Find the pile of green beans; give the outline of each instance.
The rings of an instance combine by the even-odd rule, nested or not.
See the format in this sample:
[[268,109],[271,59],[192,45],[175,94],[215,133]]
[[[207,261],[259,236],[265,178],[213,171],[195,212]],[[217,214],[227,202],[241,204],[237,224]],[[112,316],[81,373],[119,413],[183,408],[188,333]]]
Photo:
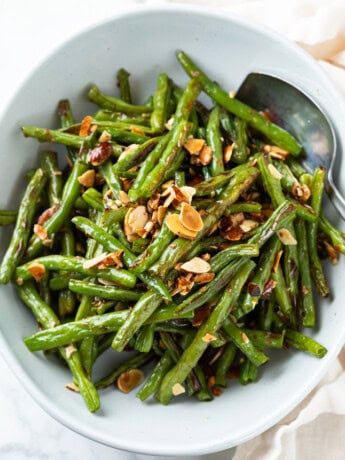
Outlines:
[[[345,237],[324,215],[321,207],[326,172],[319,167],[310,175],[301,166],[302,147],[293,136],[226,92],[210,78],[182,51],[176,57],[190,79],[183,90],[166,74],[158,74],[155,93],[140,105],[133,102],[128,70],[120,69],[117,74],[119,95],[105,95],[94,83],[88,93],[89,100],[97,105],[94,113],[76,122],[67,99],[59,102],[57,113],[61,125],[53,129],[24,125],[23,134],[39,141],[66,145],[68,164],[62,167],[63,162],[53,150],[40,151],[40,166],[27,174],[29,182],[17,210],[0,210],[0,226],[14,225],[13,233],[0,267],[0,283],[13,282],[20,298],[32,311],[41,330],[23,339],[29,351],[54,351],[66,362],[73,376],[73,389],[79,391],[90,411],[97,411],[100,406],[98,390],[116,384],[123,391],[122,376],[127,375],[128,391],[136,386],[129,380],[130,370],[143,368],[150,374],[136,395],[143,401],[153,395],[164,405],[182,393],[207,402],[220,394],[235,375],[243,385],[259,380],[263,365],[269,361],[270,349],[296,348],[322,359],[327,349],[304,333],[304,329],[316,327],[318,313],[313,291],[326,298],[330,290],[320,259],[327,255],[334,264],[340,253],[345,254]],[[105,351],[113,353],[136,351],[96,382],[93,371],[94,364]],[[198,100],[201,91],[210,97],[209,107]]]

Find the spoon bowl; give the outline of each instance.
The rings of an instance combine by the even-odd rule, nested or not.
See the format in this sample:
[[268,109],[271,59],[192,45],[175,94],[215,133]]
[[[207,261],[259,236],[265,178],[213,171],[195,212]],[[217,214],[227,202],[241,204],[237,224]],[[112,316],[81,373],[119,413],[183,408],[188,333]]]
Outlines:
[[341,216],[345,221],[345,200],[336,186],[333,179],[333,173],[337,150],[336,137],[332,125],[323,111],[311,98],[295,86],[282,79],[262,73],[251,73],[246,77],[235,97],[259,111],[268,110],[270,118],[277,124],[293,134],[304,148],[303,166],[311,173],[316,167],[324,167],[327,171],[327,180],[326,189],[331,201]]

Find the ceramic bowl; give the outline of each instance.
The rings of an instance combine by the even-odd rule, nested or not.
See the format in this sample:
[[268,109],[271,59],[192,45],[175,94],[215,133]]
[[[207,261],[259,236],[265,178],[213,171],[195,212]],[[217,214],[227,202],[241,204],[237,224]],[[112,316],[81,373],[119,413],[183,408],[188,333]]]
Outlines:
[[[19,128],[22,124],[54,127],[57,122],[55,114],[57,100],[69,97],[77,119],[95,108],[84,99],[90,83],[95,81],[107,94],[115,91],[114,76],[119,67],[124,67],[131,72],[135,100],[142,101],[153,91],[158,73],[164,70],[182,86],[188,79],[176,61],[175,52],[183,48],[215,79],[227,90],[235,90],[250,71],[262,71],[281,76],[303,89],[325,110],[333,124],[340,150],[345,144],[345,105],[341,97],[316,62],[297,46],[267,30],[214,10],[177,6],[146,8],[115,17],[78,35],[54,51],[26,80],[2,115],[0,123],[1,140],[0,161],[0,208],[16,208],[25,183],[25,171],[37,164],[39,147],[36,141],[22,138]],[[292,410],[317,384],[343,345],[345,334],[345,311],[343,307],[344,259],[336,267],[326,266],[334,298],[318,303],[318,328],[310,333],[328,348],[328,353],[322,361],[299,352],[287,351],[273,357],[261,372],[258,382],[244,387],[232,382],[220,397],[209,403],[177,398],[166,408],[153,400],[142,404],[133,394],[125,395],[111,388],[101,393],[102,409],[96,414],[88,413],[81,398],[65,389],[65,384],[71,380],[68,370],[40,353],[30,353],[21,340],[35,331],[35,322],[30,313],[20,302],[11,286],[1,286],[0,291],[1,352],[23,385],[46,411],[66,426],[94,440],[124,450],[158,455],[207,454],[237,445],[265,431]],[[97,375],[107,372],[103,368],[124,358],[113,354],[95,369]],[[1,229],[0,255],[4,252],[10,236],[9,230]],[[327,202],[328,211],[337,225],[343,225]],[[345,176],[345,165],[343,161],[338,170],[340,175]]]

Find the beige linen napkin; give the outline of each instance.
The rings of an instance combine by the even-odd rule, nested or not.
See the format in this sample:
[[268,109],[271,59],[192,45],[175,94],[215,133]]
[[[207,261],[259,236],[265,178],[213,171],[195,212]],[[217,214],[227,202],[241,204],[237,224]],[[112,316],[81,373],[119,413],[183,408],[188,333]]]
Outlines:
[[[278,424],[260,436],[238,447],[232,460],[322,460],[345,460],[345,348],[337,360],[319,385],[297,408]],[[188,0],[180,3],[190,3],[207,5],[233,12],[245,18],[265,25],[285,35],[298,43],[315,57],[345,95],[345,0]]]

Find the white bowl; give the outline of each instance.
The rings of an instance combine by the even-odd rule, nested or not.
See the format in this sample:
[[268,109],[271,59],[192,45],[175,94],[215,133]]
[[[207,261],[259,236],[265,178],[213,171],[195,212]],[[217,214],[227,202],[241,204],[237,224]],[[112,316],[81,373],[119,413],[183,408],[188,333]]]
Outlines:
[[[68,97],[78,118],[95,108],[85,100],[86,88],[94,81],[108,94],[114,91],[114,75],[118,68],[124,67],[131,72],[135,99],[142,100],[153,91],[157,74],[164,70],[182,85],[188,80],[175,59],[176,50],[183,49],[193,57],[212,78],[216,79],[227,90],[236,89],[250,71],[260,71],[273,73],[295,83],[319,103],[330,117],[336,132],[340,149],[345,145],[345,103],[315,61],[298,47],[273,33],[225,14],[202,8],[172,6],[145,9],[116,17],[77,36],[59,48],[30,75],[4,112],[0,124],[1,140],[0,163],[0,208],[15,208],[25,184],[24,172],[37,164],[37,142],[22,138],[19,127],[23,124],[51,127],[56,124],[55,110],[58,99]],[[258,383],[244,387],[232,382],[222,396],[209,403],[177,399],[166,408],[154,401],[142,403],[133,394],[127,395],[110,389],[101,393],[102,408],[96,415],[88,413],[81,398],[63,388],[71,377],[66,369],[39,353],[30,353],[21,340],[35,331],[35,323],[31,315],[20,302],[11,286],[0,287],[1,317],[1,349],[7,362],[33,397],[48,413],[68,427],[94,440],[124,450],[161,455],[203,454],[222,450],[246,441],[272,426],[296,406],[318,382],[343,345],[345,336],[345,314],[341,289],[344,282],[344,257],[339,265],[327,269],[334,299],[318,303],[319,329],[311,334],[330,350],[323,361],[292,350],[280,353],[261,369]],[[8,243],[10,231],[1,229],[1,255]],[[329,211],[336,225],[343,225],[331,207]],[[343,161],[338,173],[344,177],[345,169]]]

